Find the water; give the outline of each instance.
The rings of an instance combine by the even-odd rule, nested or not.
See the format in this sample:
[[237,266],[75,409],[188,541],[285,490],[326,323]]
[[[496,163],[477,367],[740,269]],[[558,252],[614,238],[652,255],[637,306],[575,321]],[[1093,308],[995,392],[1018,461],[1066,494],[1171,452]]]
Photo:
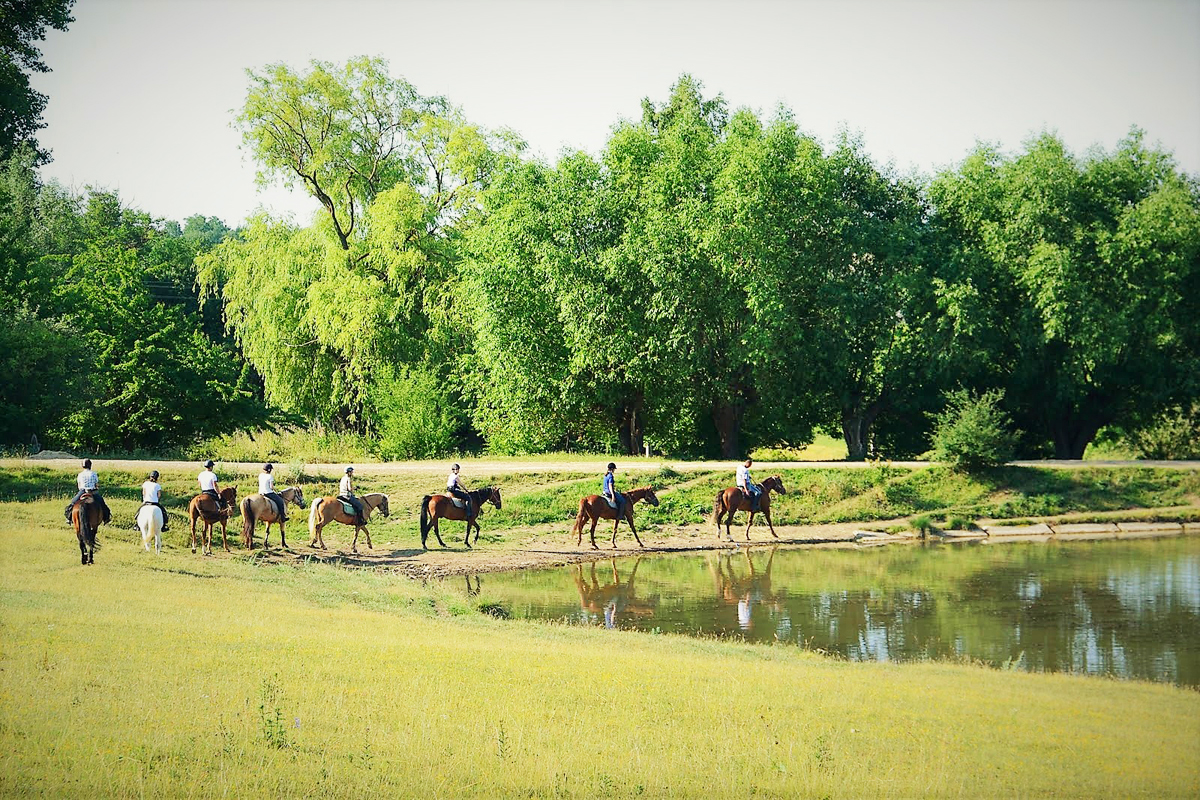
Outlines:
[[469,590],[481,589],[514,617],[556,620],[610,628],[721,636],[757,642],[784,642],[858,661],[904,661],[965,657],[1003,668],[1106,675],[1200,686],[1200,536],[1148,540],[989,545],[897,546],[855,550],[757,548],[732,552],[625,558],[557,568],[485,575],[467,581]]

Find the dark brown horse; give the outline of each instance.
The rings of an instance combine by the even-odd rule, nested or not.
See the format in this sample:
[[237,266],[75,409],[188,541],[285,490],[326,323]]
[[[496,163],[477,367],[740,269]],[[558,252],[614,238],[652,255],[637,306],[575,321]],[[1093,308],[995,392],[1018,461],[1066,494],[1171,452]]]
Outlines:
[[466,520],[464,543],[470,548],[470,534],[473,526],[476,532],[476,544],[480,533],[478,518],[484,503],[489,502],[499,510],[503,505],[499,487],[487,487],[468,492],[472,501],[472,509],[469,517],[466,508],[455,505],[452,496],[444,494],[426,495],[421,500],[421,541],[423,549],[427,549],[426,542],[428,533],[432,529],[440,546],[447,547],[440,536],[438,518],[458,521]]
[[215,499],[205,493],[194,496],[190,502],[188,511],[191,527],[191,549],[194,554],[197,548],[196,524],[198,519],[203,522],[201,541],[204,555],[212,555],[211,536],[213,525],[219,522],[222,528],[222,543],[225,551],[229,552],[227,541],[227,520],[236,512],[237,487],[230,486],[221,490],[219,494],[226,505],[224,509],[220,509]]
[[776,475],[768,478],[762,482],[762,493],[759,498],[760,506],[757,511],[753,511],[750,496],[740,488],[730,487],[717,494],[714,500],[713,519],[717,526],[717,538],[720,538],[720,530],[723,516],[725,519],[726,540],[732,541],[729,528],[737,511],[750,511],[746,532],[746,540],[749,541],[749,533],[755,513],[763,514],[774,537],[779,538],[774,530],[770,514],[770,493],[774,491],[783,494],[787,494],[780,475]]
[[101,512],[100,507],[90,491],[85,491],[71,510],[72,523],[76,532],[81,552],[81,565],[90,565],[94,563],[94,552],[98,528],[101,521]]
[[644,547],[637,534],[633,516],[633,505],[644,499],[652,506],[659,506],[659,501],[652,487],[648,486],[621,493],[625,499],[622,509],[622,515],[618,517],[618,511],[610,505],[607,499],[599,495],[590,495],[580,500],[577,516],[572,532],[577,533],[577,546],[581,544],[584,524],[591,520],[590,536],[593,549],[598,549],[595,538],[595,530],[600,519],[614,519],[612,542],[614,550],[617,546],[616,541],[617,530],[622,519],[626,520],[639,546]]

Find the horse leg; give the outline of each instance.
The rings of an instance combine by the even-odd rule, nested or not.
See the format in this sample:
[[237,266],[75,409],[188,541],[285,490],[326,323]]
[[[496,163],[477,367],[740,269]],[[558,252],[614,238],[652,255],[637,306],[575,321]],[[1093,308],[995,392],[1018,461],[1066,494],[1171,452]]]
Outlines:
[[433,529],[438,542],[441,547],[446,548],[446,545],[440,536],[440,531],[439,516],[434,516],[433,523],[434,527]]
[[370,535],[369,529],[365,524],[362,528],[364,534],[366,538],[367,546],[369,550],[373,550],[373,546]]
[[[284,522],[282,519],[278,522],[280,541],[281,539],[281,547],[284,551],[289,549],[286,543],[284,524]],[[264,541],[264,548],[266,546]]]
[[86,536],[81,527],[77,528],[77,536],[81,554],[81,565],[88,565],[86,543]]
[[[633,518],[632,510],[631,508],[627,516],[627,522],[639,546],[640,547],[644,548],[644,544],[641,541],[637,533]],[[635,569],[636,571],[636,564]]]
[[466,518],[465,533],[464,542],[467,548],[471,550],[470,538],[472,523],[470,516],[468,515]]
[[194,555],[197,547],[196,540],[196,523],[197,519],[196,516],[191,516],[191,550]]
[[595,531],[600,518],[598,514],[592,518],[590,534],[591,545],[593,549],[598,549],[595,538]]
[[769,508],[763,511],[764,516],[768,524],[770,531],[774,538],[778,539],[778,536],[774,530],[773,525],[770,514]]
[[614,524],[612,540],[613,549],[617,549],[617,545],[616,540],[617,533],[620,522],[620,518],[618,515],[614,520]]
[[746,530],[746,541],[750,541],[750,529],[752,525],[753,519],[756,512],[750,511],[747,525]]
[[357,554],[356,544],[359,534],[360,528],[356,522],[355,527],[354,536],[352,542],[352,553]]
[[227,541],[227,517],[221,519],[222,535],[222,544],[225,552],[230,552],[230,550]]

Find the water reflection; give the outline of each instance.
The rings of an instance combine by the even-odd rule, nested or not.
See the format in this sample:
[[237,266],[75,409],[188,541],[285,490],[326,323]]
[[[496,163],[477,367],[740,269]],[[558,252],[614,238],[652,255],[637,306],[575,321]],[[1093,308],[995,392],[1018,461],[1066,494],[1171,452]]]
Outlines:
[[756,641],[792,643],[858,660],[894,661],[937,658],[964,658],[1035,671],[1063,671],[1147,678],[1200,687],[1200,537],[1144,541],[882,548],[861,551],[829,550],[745,549],[731,553],[639,558],[555,569],[485,576],[487,587],[514,616],[573,620],[587,625],[730,636]]

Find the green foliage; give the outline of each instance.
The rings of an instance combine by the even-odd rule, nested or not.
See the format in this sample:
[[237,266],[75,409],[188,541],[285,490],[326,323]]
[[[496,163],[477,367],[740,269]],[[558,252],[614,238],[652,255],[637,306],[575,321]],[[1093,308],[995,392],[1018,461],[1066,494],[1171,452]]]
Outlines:
[[455,432],[463,422],[443,388],[443,382],[431,370],[411,369],[386,370],[374,379],[372,399],[377,427],[376,452],[384,460],[425,459],[443,456],[451,452],[455,443]]
[[946,405],[943,411],[935,415],[935,428],[933,436],[935,458],[956,468],[972,470],[998,466],[1012,458],[1015,442],[1008,415],[999,407],[1004,396],[1002,391],[994,390],[975,396],[964,390],[956,390],[946,394]]
[[[22,145],[36,147],[35,133],[46,125],[41,118],[48,98],[31,88],[29,73],[45,73],[49,71],[36,44],[44,39],[47,28],[64,31],[74,19],[69,13],[75,0],[23,0],[19,2],[5,4],[3,18],[0,22],[0,161],[6,160]],[[42,164],[50,160],[49,153],[36,148],[37,161]]]
[[1169,409],[1155,418],[1146,426],[1133,432],[1130,437],[1143,458],[1152,459],[1178,459],[1189,460],[1200,459],[1200,403],[1194,402],[1190,407],[1176,407]]

